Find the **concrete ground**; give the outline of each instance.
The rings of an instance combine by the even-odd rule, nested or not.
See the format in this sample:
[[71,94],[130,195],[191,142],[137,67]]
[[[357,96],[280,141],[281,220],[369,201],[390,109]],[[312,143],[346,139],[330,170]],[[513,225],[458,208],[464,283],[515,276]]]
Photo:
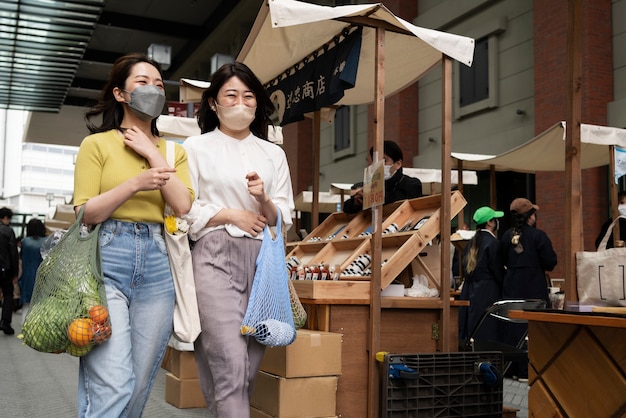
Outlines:
[[[52,354],[40,353],[25,345],[14,335],[10,336],[0,333],[0,396],[2,407],[2,416],[9,417],[42,418],[65,418],[77,416],[76,397],[78,358],[65,354]],[[209,417],[206,408],[178,409],[165,401],[165,370],[161,368],[144,413],[145,418],[164,418]],[[518,409],[517,418],[528,418],[527,400],[528,388],[527,384],[505,378],[503,392],[503,404]],[[13,325],[17,335],[20,331],[20,315],[14,314]]]

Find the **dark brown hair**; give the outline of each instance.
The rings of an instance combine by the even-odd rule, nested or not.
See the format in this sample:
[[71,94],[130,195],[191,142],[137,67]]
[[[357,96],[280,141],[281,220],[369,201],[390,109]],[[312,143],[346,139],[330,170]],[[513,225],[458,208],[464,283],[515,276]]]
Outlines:
[[[98,103],[85,113],[85,120],[90,133],[95,133],[104,132],[113,129],[120,129],[124,114],[123,104],[114,99],[113,90],[116,87],[124,90],[126,81],[130,75],[134,65],[143,62],[147,63],[155,67],[162,76],[161,68],[159,64],[144,54],[138,53],[132,53],[121,57],[116,60],[110,72],[108,81],[102,90]],[[151,121],[151,133],[156,136],[160,136],[156,124],[156,118]],[[102,123],[98,125],[92,122],[91,119],[102,114]]]
[[238,62],[226,64],[219,68],[212,77],[210,87],[203,92],[201,104],[197,114],[198,124],[202,133],[210,132],[219,126],[219,120],[216,114],[210,107],[208,98],[216,100],[219,90],[227,81],[233,77],[237,77],[244,84],[255,94],[257,103],[255,118],[251,124],[250,129],[253,134],[259,137],[267,140],[267,130],[270,123],[270,116],[274,111],[274,106],[261,82],[251,70],[245,64]]

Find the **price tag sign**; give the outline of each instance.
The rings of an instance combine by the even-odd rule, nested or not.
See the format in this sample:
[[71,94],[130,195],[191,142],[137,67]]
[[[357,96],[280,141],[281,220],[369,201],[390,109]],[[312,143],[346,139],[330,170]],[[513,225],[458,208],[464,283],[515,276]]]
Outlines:
[[363,204],[363,209],[379,206],[384,204],[384,160],[379,160],[364,169]]

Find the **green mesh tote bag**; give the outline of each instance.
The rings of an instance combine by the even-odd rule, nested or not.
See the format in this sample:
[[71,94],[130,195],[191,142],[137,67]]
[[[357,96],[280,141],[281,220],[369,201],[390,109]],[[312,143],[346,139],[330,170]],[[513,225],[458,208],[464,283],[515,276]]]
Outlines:
[[256,269],[248,305],[241,329],[241,334],[254,336],[259,343],[269,346],[285,346],[291,344],[294,340],[296,335],[289,289],[289,280],[286,268],[284,243],[281,231],[282,226],[280,209],[277,208],[276,238],[272,238],[272,234],[269,226],[265,226],[263,239],[256,263]]
[[[74,356],[86,355],[95,345],[100,344],[109,339],[111,335],[111,328],[102,273],[99,236],[99,224],[90,232],[81,227],[84,209],[83,204],[75,222],[50,251],[38,268],[30,307],[25,319],[22,332],[17,338],[22,338],[24,343],[37,351],[51,353],[61,353],[66,352]],[[81,234],[81,229],[86,230],[85,234]]]

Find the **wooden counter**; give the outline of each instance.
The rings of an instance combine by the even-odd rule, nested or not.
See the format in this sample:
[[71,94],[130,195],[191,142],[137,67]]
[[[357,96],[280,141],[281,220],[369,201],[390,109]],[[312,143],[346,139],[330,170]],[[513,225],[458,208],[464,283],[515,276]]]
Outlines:
[[[337,394],[337,415],[343,418],[362,418],[367,416],[368,377],[368,339],[369,305],[362,299],[347,300],[319,299],[310,299],[302,298],[301,301],[308,313],[307,328],[342,334],[342,373],[338,381]],[[383,297],[381,301],[381,350],[390,352],[405,353],[436,352],[439,337],[443,301],[439,298]],[[467,301],[450,300],[450,339],[458,346],[458,307],[468,305]]]
[[589,314],[563,311],[512,311],[510,317],[515,318],[523,318],[529,320],[529,417],[619,417],[626,416],[626,316],[616,315]]

